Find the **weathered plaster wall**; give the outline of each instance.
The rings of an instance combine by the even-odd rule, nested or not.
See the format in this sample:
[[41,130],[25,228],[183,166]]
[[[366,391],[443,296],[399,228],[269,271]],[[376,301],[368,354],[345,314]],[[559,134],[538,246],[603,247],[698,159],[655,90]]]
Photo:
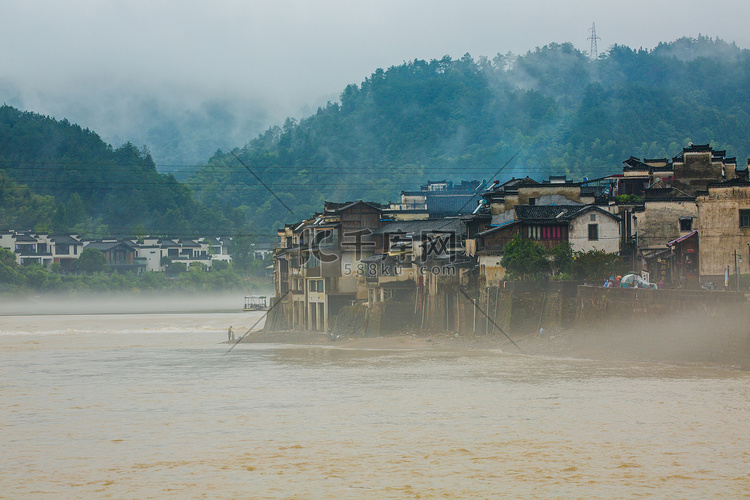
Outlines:
[[480,268],[480,275],[484,276],[486,280],[486,286],[497,286],[501,283],[505,276],[506,272],[505,268],[501,265],[502,255],[483,255],[478,257]]
[[642,250],[657,249],[665,249],[668,242],[688,233],[688,231],[680,232],[680,217],[693,217],[693,228],[695,230],[698,216],[698,210],[696,204],[691,201],[646,201],[644,212],[637,213],[637,224],[638,248]]
[[741,275],[750,272],[750,228],[744,228],[740,227],[739,209],[750,209],[750,187],[710,187],[708,196],[699,196],[697,200],[698,212],[700,221],[699,225],[700,245],[699,264],[701,276],[716,276],[723,275],[725,267],[730,266],[730,276],[735,272],[734,263],[734,252],[737,251],[742,262],[737,261]]

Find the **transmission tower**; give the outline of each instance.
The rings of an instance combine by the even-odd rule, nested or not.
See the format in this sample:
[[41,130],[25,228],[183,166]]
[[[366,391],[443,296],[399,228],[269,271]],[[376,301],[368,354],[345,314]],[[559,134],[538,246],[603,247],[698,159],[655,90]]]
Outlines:
[[597,41],[602,39],[596,35],[595,23],[592,23],[592,27],[589,30],[591,35],[588,39],[591,43],[590,52],[590,56],[592,60],[598,59]]

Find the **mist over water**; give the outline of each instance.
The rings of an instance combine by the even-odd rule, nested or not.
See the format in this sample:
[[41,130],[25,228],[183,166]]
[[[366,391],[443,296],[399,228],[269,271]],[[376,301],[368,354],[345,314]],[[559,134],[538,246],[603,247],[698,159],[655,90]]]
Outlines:
[[342,498],[482,498],[618,497],[735,498],[750,492],[750,373],[710,368],[528,357],[489,350],[364,350],[327,347],[240,344],[227,354],[227,327],[243,333],[261,314],[237,311],[7,316],[0,318],[0,443],[0,496],[11,498]]
[[[206,291],[193,293],[167,292],[160,292],[136,294],[128,293],[111,293],[74,295],[66,294],[44,294],[14,298],[3,298],[0,302],[0,316],[48,315],[53,314],[65,315],[76,314],[101,314],[172,313],[221,312],[240,312],[244,304],[244,292],[220,292]],[[274,292],[270,289],[252,292],[261,295]]]

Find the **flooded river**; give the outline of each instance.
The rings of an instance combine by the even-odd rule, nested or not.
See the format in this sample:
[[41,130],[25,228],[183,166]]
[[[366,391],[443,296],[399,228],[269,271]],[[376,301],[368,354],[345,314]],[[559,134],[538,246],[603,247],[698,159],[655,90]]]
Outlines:
[[712,368],[535,358],[490,351],[453,350],[399,351],[241,344],[227,354],[227,327],[242,334],[257,313],[227,313],[0,316],[0,498],[9,498],[561,498],[733,498],[750,496],[750,373]]

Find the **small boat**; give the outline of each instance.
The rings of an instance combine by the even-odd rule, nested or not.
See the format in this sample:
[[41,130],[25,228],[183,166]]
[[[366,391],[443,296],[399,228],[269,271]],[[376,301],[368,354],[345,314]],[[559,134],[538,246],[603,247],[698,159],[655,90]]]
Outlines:
[[252,296],[245,296],[245,303],[242,311],[261,311],[267,309],[267,300],[266,296],[250,295]]

